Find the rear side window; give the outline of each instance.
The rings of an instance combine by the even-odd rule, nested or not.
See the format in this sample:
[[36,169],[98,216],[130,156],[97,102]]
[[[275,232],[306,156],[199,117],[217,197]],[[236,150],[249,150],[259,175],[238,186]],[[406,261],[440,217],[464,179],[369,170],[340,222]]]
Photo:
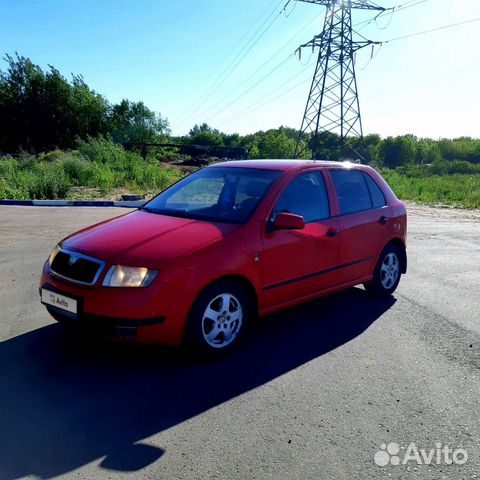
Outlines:
[[355,170],[331,170],[330,173],[336,190],[340,205],[341,214],[347,214],[367,210],[372,208],[372,203],[369,190],[365,179],[361,171]]
[[286,188],[282,194],[275,207],[273,214],[273,218],[280,213],[285,212],[300,215],[304,217],[305,223],[310,223],[324,219],[330,216],[328,197],[323,176],[321,172],[311,172],[297,176]]
[[366,181],[370,192],[373,205],[373,208],[381,208],[387,204],[385,197],[382,191],[375,181],[369,175],[364,173],[364,177]]

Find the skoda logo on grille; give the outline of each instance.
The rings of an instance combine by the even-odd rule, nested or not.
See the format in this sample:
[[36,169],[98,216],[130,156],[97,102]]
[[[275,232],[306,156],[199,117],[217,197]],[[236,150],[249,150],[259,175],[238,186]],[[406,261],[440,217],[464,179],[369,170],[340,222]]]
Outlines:
[[69,266],[73,266],[77,261],[79,258],[79,256],[77,255],[71,254],[69,258],[68,263]]

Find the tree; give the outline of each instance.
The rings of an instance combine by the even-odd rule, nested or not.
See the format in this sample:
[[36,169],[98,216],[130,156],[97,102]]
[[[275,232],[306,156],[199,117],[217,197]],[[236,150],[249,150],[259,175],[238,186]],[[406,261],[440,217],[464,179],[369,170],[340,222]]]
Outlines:
[[433,140],[429,139],[422,139],[424,138],[418,140],[416,148],[416,163],[421,164],[431,164],[443,160],[439,146],[437,142]]
[[105,98],[89,88],[81,75],[73,75],[69,83],[53,65],[45,72],[28,59],[17,54],[15,58],[7,55],[8,68],[6,72],[0,71],[0,150],[15,152],[20,151],[36,152],[61,148],[73,148],[79,140],[111,135],[116,142],[149,142],[162,141],[170,132],[167,120],[147,108],[143,102],[131,102],[125,99],[117,105],[111,106]]
[[459,160],[472,162],[476,163],[480,162],[480,140],[475,140],[469,137],[461,137],[454,139],[441,139],[438,144],[442,157],[449,161]]
[[311,148],[314,153],[313,158],[321,160],[340,160],[342,156],[342,152],[341,143],[339,135],[330,132],[324,131],[315,136],[312,137],[311,142]]
[[367,161],[373,165],[378,165],[379,161],[379,154],[380,146],[382,141],[380,135],[376,134],[370,134],[365,136],[363,140],[363,144],[365,145]]
[[261,135],[260,141],[258,142],[258,146],[260,153],[259,158],[281,159],[293,158],[295,150],[295,140],[289,137],[283,127],[281,127],[277,130],[269,130]]
[[17,54],[15,58],[7,55],[5,59],[9,65],[6,72],[0,71],[0,149],[8,151],[19,151],[23,150],[32,152],[57,148],[69,148],[75,145],[76,137],[85,138],[92,136],[108,134],[108,121],[109,105],[106,99],[89,88],[81,76],[72,76],[72,82],[68,82],[55,67],[50,66],[48,71],[44,71],[28,59]]
[[122,143],[128,142],[147,143],[151,143],[163,141],[170,132],[168,121],[146,107],[143,102],[131,102],[124,99],[118,104],[113,106],[111,110],[110,125],[113,140]]
[[380,160],[383,165],[389,168],[394,168],[405,165],[414,163],[416,156],[416,138],[411,135],[403,135],[405,136],[391,137],[386,138],[381,144],[379,154]]
[[190,130],[189,134],[188,143],[192,144],[210,146],[224,146],[224,135],[219,132],[218,130],[214,129],[207,124],[204,123],[200,125],[196,125]]

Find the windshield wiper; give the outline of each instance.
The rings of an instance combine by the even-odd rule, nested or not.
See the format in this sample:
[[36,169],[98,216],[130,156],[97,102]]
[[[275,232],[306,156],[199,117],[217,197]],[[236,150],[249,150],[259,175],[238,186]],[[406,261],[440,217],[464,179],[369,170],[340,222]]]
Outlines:
[[188,219],[189,219],[193,218],[188,214],[188,211],[174,210],[170,210],[156,209],[149,207],[140,207],[139,210],[154,214],[170,216]]
[[140,211],[144,211],[148,213],[157,213],[158,211],[149,207],[143,206],[139,208]]
[[156,213],[158,213],[162,215],[177,217],[181,218],[190,219],[192,218],[188,213],[187,211],[177,210],[157,210]]

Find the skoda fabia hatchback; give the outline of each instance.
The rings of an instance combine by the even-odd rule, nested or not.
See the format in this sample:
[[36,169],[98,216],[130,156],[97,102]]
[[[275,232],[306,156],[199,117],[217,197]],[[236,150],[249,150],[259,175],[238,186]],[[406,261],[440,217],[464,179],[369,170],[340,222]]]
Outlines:
[[138,210],[84,229],[64,239],[55,247],[43,269],[40,286],[41,301],[56,320],[124,341],[178,345],[185,342],[199,350],[216,352],[230,348],[238,341],[247,323],[255,318],[333,292],[361,284],[372,294],[389,295],[393,293],[407,267],[406,248],[406,210],[380,175],[370,167],[348,163],[286,160],[264,160],[221,163],[200,170],[168,188]]

